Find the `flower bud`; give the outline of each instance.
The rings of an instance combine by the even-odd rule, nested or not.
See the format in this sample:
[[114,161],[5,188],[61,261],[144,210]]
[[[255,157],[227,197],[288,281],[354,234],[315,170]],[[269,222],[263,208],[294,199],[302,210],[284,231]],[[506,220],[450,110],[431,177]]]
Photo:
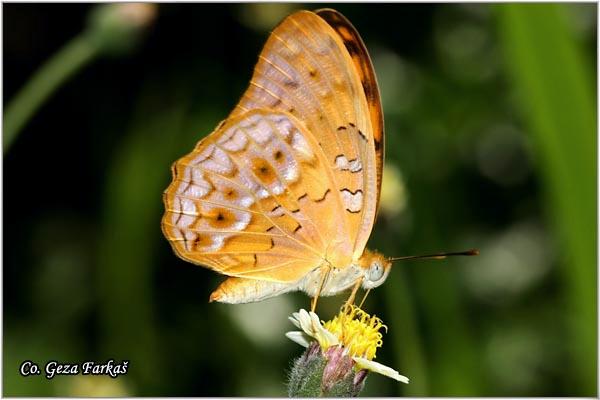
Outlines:
[[348,355],[343,347],[337,346],[332,346],[325,352],[325,356],[327,363],[324,369],[322,381],[322,391],[328,396],[356,397],[362,389],[366,375],[366,371],[361,371],[360,377],[355,373],[354,368],[355,363],[352,358]]
[[355,363],[349,355],[345,353],[344,348],[339,346],[333,346],[327,349],[324,354],[317,342],[313,342],[307,349],[294,363],[289,376],[288,393],[289,397],[356,397],[364,386],[367,371],[363,370],[355,373],[354,368]]
[[97,7],[91,12],[86,33],[87,38],[97,47],[100,53],[109,54],[119,54],[131,50],[139,41],[141,35],[152,22],[155,18],[157,13],[157,8],[156,4],[146,3],[116,3],[114,4],[104,4]]
[[325,361],[320,347],[317,342],[312,342],[303,354],[297,359],[294,362],[288,378],[288,393],[289,397],[317,397],[321,396],[321,383]]

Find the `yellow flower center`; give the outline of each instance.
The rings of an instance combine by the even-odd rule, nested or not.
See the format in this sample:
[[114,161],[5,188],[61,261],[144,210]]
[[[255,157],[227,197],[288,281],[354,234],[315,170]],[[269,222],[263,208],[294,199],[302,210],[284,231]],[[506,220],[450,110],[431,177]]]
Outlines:
[[375,357],[376,349],[382,346],[382,335],[379,331],[381,327],[388,329],[376,315],[371,316],[355,305],[343,307],[338,315],[323,325],[325,329],[337,336],[339,340],[352,356],[362,357],[371,360]]

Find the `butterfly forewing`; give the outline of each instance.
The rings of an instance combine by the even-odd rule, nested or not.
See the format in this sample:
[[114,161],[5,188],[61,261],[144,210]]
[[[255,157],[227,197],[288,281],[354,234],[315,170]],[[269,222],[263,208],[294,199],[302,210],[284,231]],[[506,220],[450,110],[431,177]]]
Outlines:
[[376,209],[378,208],[384,159],[384,145],[385,141],[384,128],[384,122],[381,101],[378,85],[373,65],[365,45],[360,36],[348,19],[338,12],[332,9],[321,9],[314,12],[326,21],[336,32],[343,42],[352,59],[356,71],[359,75],[363,90],[368,104],[375,150],[376,154],[377,186],[377,198]]
[[[342,201],[345,222],[338,227],[345,232],[344,237],[351,249],[351,256],[355,259],[361,256],[373,226],[379,194],[379,179],[381,167],[381,154],[375,154],[376,140],[381,138],[383,129],[378,122],[374,130],[370,109],[380,107],[377,87],[373,73],[359,72],[347,47],[352,40],[360,39],[350,24],[344,25],[345,39],[341,36],[322,18],[313,12],[300,11],[288,17],[273,31],[260,55],[248,89],[230,116],[236,116],[257,108],[267,108],[293,114],[313,134],[327,158],[327,165],[334,173],[332,190]],[[370,107],[364,86],[375,89],[377,104]],[[368,57],[361,42],[357,42],[355,47],[364,50],[363,56]],[[361,76],[368,80],[367,84],[361,83]]]

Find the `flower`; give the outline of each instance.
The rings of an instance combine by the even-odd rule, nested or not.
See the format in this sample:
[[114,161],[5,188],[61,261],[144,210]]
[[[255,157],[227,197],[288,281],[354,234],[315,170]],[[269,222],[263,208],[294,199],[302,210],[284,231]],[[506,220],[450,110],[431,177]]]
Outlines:
[[322,324],[315,312],[308,312],[302,309],[295,313],[289,318],[292,323],[303,331],[294,331],[286,333],[287,338],[301,345],[308,348],[312,339],[316,340],[329,362],[324,371],[324,381],[328,373],[335,375],[337,371],[329,371],[328,366],[337,364],[332,362],[332,358],[340,359],[345,355],[349,356],[354,363],[354,368],[357,372],[357,377],[361,376],[364,380],[365,372],[361,374],[362,370],[372,371],[404,383],[409,383],[409,379],[391,368],[371,360],[375,358],[376,349],[382,346],[382,336],[379,331],[382,327],[388,329],[377,316],[371,316],[356,306],[343,307],[338,315],[331,320]]

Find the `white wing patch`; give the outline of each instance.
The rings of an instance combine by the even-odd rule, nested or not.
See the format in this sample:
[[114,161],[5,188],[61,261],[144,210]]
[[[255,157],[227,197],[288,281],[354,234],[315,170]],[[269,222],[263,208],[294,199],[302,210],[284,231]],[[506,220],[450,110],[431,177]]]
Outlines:
[[343,171],[349,171],[353,173],[362,171],[362,165],[361,160],[357,158],[349,161],[344,155],[338,155],[335,160],[336,167]]
[[234,127],[226,131],[223,136],[219,139],[218,144],[226,150],[232,152],[237,152],[243,150],[246,146],[248,142],[248,138],[246,134],[242,131],[236,127]]
[[347,211],[354,213],[357,213],[361,211],[363,202],[363,194],[361,190],[358,190],[354,193],[347,189],[344,189],[340,191],[342,195],[342,200]]

